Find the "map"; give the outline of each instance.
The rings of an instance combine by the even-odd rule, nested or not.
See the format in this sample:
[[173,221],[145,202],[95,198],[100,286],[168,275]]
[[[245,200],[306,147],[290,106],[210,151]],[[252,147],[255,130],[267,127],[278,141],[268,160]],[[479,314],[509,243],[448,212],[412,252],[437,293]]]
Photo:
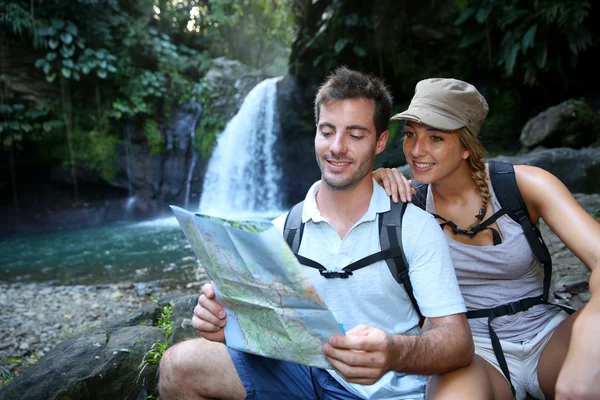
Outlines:
[[192,213],[176,206],[170,206],[199,260],[216,289],[216,299],[227,311],[227,322],[224,329],[227,346],[238,350],[268,357],[326,369],[332,368],[322,353],[321,346],[332,334],[344,334],[343,329],[317,293],[310,281],[303,273],[299,263],[277,228],[268,220],[251,220],[245,221],[221,219],[216,217]]

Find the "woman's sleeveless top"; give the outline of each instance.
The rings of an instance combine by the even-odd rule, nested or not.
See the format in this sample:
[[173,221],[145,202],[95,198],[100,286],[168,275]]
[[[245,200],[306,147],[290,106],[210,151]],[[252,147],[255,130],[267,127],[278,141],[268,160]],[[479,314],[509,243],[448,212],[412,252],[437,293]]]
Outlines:
[[[520,225],[505,214],[496,221],[502,237],[502,243],[495,246],[477,246],[461,243],[447,237],[457,277],[467,310],[472,310],[490,308],[529,297],[542,295],[543,289],[543,268],[533,254]],[[561,309],[545,305],[537,305],[524,312],[500,317],[493,320],[492,326],[500,339],[516,342],[528,340],[537,334]],[[489,336],[487,325],[487,318],[469,319],[471,330],[474,336]],[[437,213],[430,186],[427,193],[426,210],[431,213]],[[501,208],[490,183],[489,188],[491,197],[490,202],[495,213]]]

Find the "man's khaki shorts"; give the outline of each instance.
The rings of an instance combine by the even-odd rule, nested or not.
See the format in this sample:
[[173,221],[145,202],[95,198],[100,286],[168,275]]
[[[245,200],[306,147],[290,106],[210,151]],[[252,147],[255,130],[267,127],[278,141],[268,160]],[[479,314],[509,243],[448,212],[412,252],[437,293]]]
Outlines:
[[[517,343],[501,340],[500,341],[509,370],[512,382],[515,388],[517,400],[525,399],[527,393],[536,398],[543,400],[545,398],[539,386],[537,374],[537,367],[540,356],[543,350],[550,339],[556,327],[570,315],[561,310],[554,318],[550,320],[544,329],[531,339]],[[491,364],[504,376],[497,360],[489,337],[478,337],[474,336],[475,353]]]

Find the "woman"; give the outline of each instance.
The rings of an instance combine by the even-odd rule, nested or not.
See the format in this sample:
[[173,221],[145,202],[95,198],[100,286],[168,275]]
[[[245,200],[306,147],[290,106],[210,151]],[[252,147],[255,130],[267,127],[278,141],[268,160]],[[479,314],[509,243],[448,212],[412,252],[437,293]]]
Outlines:
[[[505,214],[482,230],[476,229],[479,224],[486,226],[487,221],[500,207],[490,182],[488,165],[482,161],[485,151],[478,139],[479,130],[488,112],[487,102],[473,85],[453,79],[432,78],[418,82],[409,109],[391,118],[406,121],[403,148],[415,181],[428,185],[425,201],[427,210],[435,215],[447,235],[462,293],[469,310],[488,309],[542,293],[544,273],[524,236],[522,227]],[[528,393],[536,398],[600,399],[600,346],[595,338],[600,329],[600,225],[574,199],[566,187],[553,175],[539,168],[530,166],[514,166],[517,185],[533,223],[538,224],[540,217],[592,272],[590,279],[590,300],[586,306],[571,315],[554,306],[540,303],[523,311],[495,318],[491,325],[500,342],[510,378],[506,379],[491,342],[487,318],[469,319],[477,354],[469,366],[430,379],[427,390],[427,398],[486,399],[510,399],[514,396],[522,400]],[[395,200],[410,201],[414,193],[410,182],[395,169],[378,169],[374,174],[375,178]]]

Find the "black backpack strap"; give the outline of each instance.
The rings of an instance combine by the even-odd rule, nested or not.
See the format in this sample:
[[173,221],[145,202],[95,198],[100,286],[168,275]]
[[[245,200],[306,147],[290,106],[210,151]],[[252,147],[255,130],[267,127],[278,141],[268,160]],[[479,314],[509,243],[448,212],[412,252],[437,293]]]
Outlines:
[[569,314],[573,314],[575,310],[565,306],[548,302],[541,296],[535,296],[487,309],[472,310],[468,311],[466,315],[468,319],[487,317],[488,330],[493,349],[499,365],[511,388],[514,397],[516,392],[512,383],[509,370],[500,341],[491,324],[493,319],[502,316],[515,314],[519,312],[525,311],[534,306],[540,304],[546,304],[560,308]]
[[428,185],[426,184],[417,183],[415,187],[414,188],[416,192],[416,193],[412,195],[411,200],[412,204],[413,204],[422,209],[426,211],[426,204],[428,188]]
[[498,218],[506,213],[505,209],[501,209],[495,213],[486,220],[466,230],[458,228],[458,226],[452,221],[450,221],[441,216],[437,214],[433,213],[432,214],[436,219],[441,220],[440,226],[443,230],[445,226],[449,226],[453,233],[467,236],[471,238],[475,236],[480,232],[485,230],[489,230],[492,234],[493,238],[493,245],[496,246],[502,243],[502,239],[498,230],[488,225],[493,224]]
[[294,254],[298,253],[303,233],[304,228],[304,224],[302,221],[302,217],[303,205],[304,201],[303,201],[293,206],[288,213],[284,225],[284,230],[283,234],[284,238],[288,244]]
[[392,275],[397,282],[403,285],[411,302],[421,318],[422,316],[414,295],[408,272],[408,264],[402,246],[402,219],[407,206],[405,203],[393,203],[390,198],[390,211],[379,215],[380,251],[358,260],[346,266],[340,271],[327,270],[322,264],[298,254],[304,227],[302,216],[303,202],[297,204],[289,211],[284,224],[284,238],[301,264],[320,270],[321,275],[326,278],[348,278],[355,271],[379,261],[385,260]]
[[[313,260],[298,254],[303,234],[305,224],[302,221],[303,201],[293,206],[287,214],[284,226],[283,236],[291,250],[302,265],[314,268],[319,270],[321,275],[327,278],[346,278],[352,274],[352,271],[367,265],[364,261],[369,259],[371,256],[361,259],[340,271],[332,271],[328,270],[321,264]],[[360,266],[361,262],[365,265]],[[376,255],[380,255],[378,252]]]
[[518,188],[515,176],[513,165],[507,163],[490,160],[488,163],[491,182],[496,196],[500,204],[501,208],[505,209],[508,216],[521,225],[522,229],[534,255],[542,265],[544,269],[543,296],[544,300],[548,300],[551,281],[552,269],[552,262],[550,254],[544,242],[539,230],[529,219],[529,214]]
[[408,263],[405,256],[402,245],[402,220],[408,204],[402,202],[396,203],[390,200],[391,207],[389,212],[383,213],[379,217],[380,245],[382,252],[389,251],[392,257],[385,260],[392,275],[397,282],[403,285],[410,300],[420,317],[422,316],[420,309],[414,295],[412,286],[409,276]]
[[508,163],[490,160],[488,164],[491,183],[502,210],[505,210],[508,216],[520,225],[533,254],[543,266],[544,270],[543,292],[542,296],[528,298],[489,309],[475,310],[467,312],[467,318],[475,318],[488,317],[488,329],[495,355],[504,374],[510,384],[514,396],[515,390],[512,384],[508,368],[500,342],[491,325],[492,320],[497,317],[524,311],[537,304],[546,304],[558,307],[570,314],[576,311],[568,307],[548,302],[552,271],[552,263],[551,256],[536,225],[532,223],[525,203],[518,188],[513,165]]

